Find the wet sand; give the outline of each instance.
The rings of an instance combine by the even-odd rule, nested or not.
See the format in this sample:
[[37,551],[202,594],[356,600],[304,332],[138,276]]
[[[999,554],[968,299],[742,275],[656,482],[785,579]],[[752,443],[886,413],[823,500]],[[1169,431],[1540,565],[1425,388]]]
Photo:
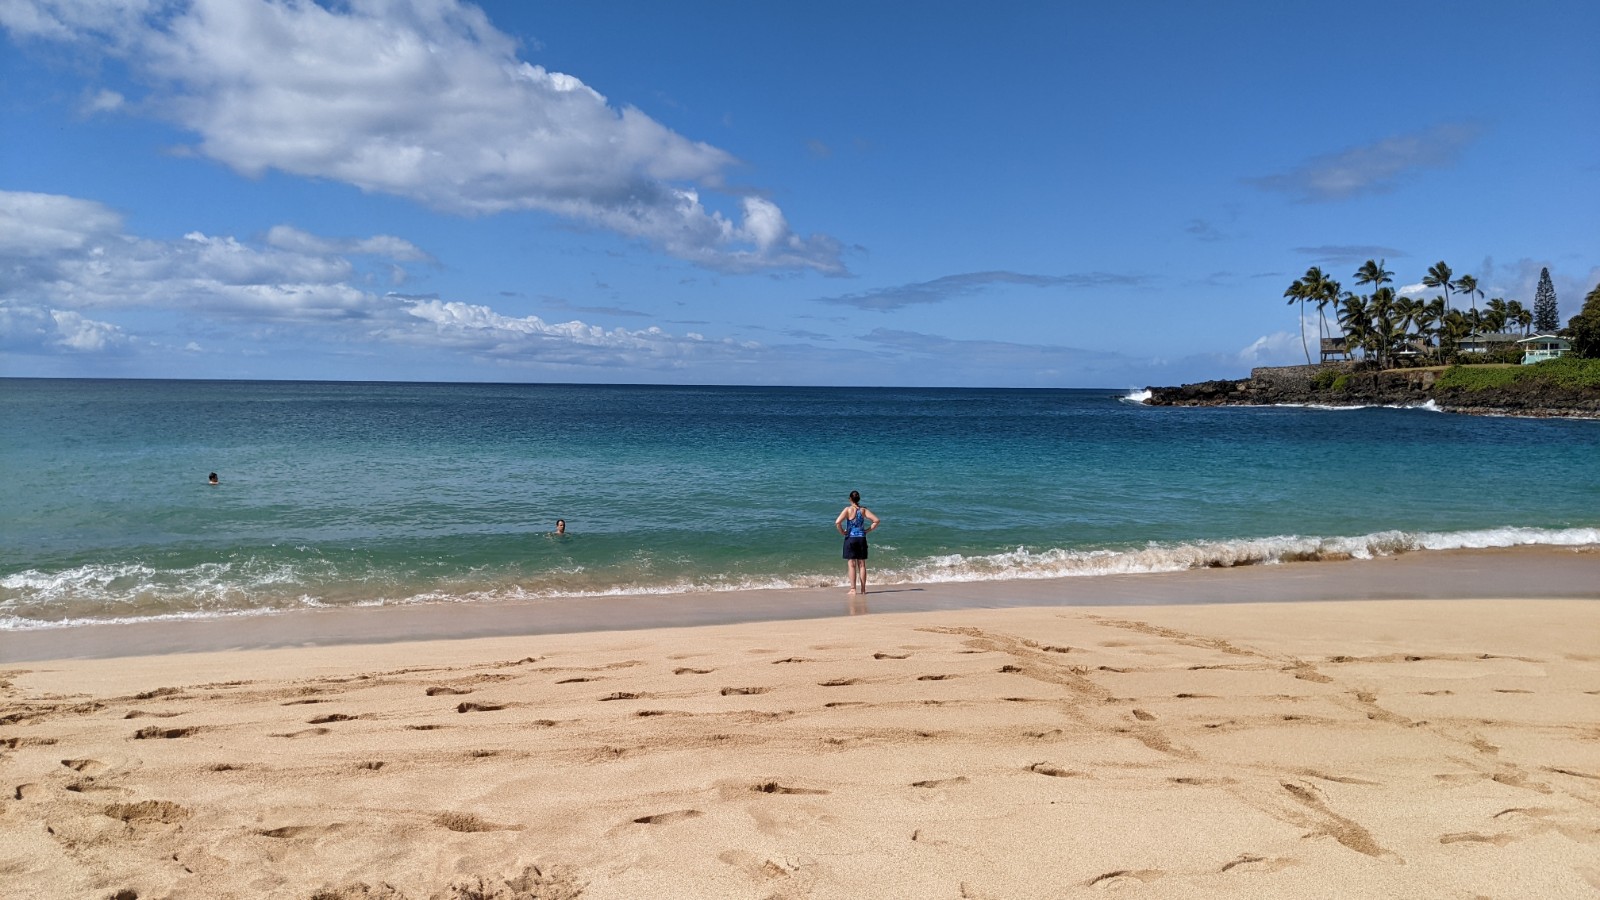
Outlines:
[[[362,643],[338,643],[335,628],[306,640],[304,616],[255,620],[298,625],[256,637],[258,649],[206,650],[186,631],[160,654],[0,663],[0,881],[7,896],[374,898],[904,897],[1035,898],[1084,897],[1590,897],[1600,889],[1600,603],[1575,583],[1600,557],[1568,551],[1461,553],[1444,569],[1485,589],[1509,578],[1525,588],[1505,599],[1328,600],[1340,563],[1142,577],[1089,606],[1075,581],[872,593],[869,615],[848,616],[844,594],[780,593],[815,616],[722,624],[412,641],[365,624],[393,611],[348,610]],[[1373,573],[1366,591],[1443,590],[1438,562],[1405,557],[1349,567]],[[1586,599],[1530,599],[1537,589]]]
[[1041,606],[1171,605],[1364,599],[1600,598],[1600,547],[1561,548],[1529,547],[1416,553],[1368,560],[1323,561],[1164,573],[1029,580],[925,584],[871,584],[871,594],[852,603],[840,590],[805,589],[595,597],[492,604],[473,603],[304,610],[270,615],[85,626],[0,633],[0,662],[145,655],[187,652],[659,628],[823,618],[859,614]]

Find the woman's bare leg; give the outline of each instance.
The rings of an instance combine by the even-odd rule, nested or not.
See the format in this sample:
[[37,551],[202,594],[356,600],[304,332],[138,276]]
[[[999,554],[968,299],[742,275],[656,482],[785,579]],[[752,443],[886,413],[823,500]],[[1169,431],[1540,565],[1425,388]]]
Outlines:
[[854,595],[856,592],[857,567],[861,562],[851,558],[847,563],[848,594]]
[[863,560],[857,561],[859,577],[859,586],[858,593],[863,594],[867,594],[867,560]]

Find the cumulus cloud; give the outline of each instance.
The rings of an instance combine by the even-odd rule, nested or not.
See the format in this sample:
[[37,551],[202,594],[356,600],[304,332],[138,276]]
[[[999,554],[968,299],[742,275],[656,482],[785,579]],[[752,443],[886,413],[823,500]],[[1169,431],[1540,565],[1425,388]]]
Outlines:
[[1401,182],[1423,170],[1453,166],[1463,151],[1477,139],[1482,129],[1473,123],[1444,123],[1416,132],[1391,136],[1371,143],[1316,157],[1289,171],[1250,179],[1245,182],[1267,191],[1288,194],[1297,202],[1308,203],[1338,201],[1364,195],[1386,193],[1395,189]]
[[865,310],[880,311],[897,310],[911,305],[941,303],[955,298],[974,294],[996,285],[1017,285],[1035,287],[1053,287],[1092,288],[1136,286],[1145,282],[1141,276],[1123,275],[1096,272],[1062,275],[1038,275],[1001,271],[986,271],[945,276],[930,281],[913,283],[830,297],[814,298],[814,302],[850,306]]
[[28,352],[40,352],[61,349],[76,353],[121,352],[130,345],[130,338],[117,325],[90,319],[74,311],[19,304],[0,299],[0,349]]
[[337,241],[291,231],[276,230],[284,246],[252,245],[233,237],[191,232],[178,241],[143,239],[123,233],[121,217],[99,203],[60,195],[0,191],[0,269],[10,275],[0,286],[0,300],[61,309],[183,309],[213,314],[296,320],[321,320],[365,315],[380,304],[375,294],[353,283],[369,275],[336,248],[343,247],[379,257],[379,263],[426,256],[408,242],[387,236]]
[[[162,315],[179,318],[169,345],[198,353],[202,348],[185,330],[211,335],[269,335],[277,344],[332,341],[350,345],[397,346],[515,364],[574,366],[617,366],[663,370],[720,362],[753,363],[769,350],[757,343],[666,332],[660,328],[608,329],[578,321],[551,324],[535,316],[511,317],[486,306],[371,289],[375,266],[431,261],[430,255],[407,240],[392,236],[329,238],[286,226],[272,228],[261,243],[194,231],[176,240],[153,240],[125,234],[120,218],[100,204],[66,196],[0,191],[0,271],[11,276],[0,281],[0,349],[18,352],[107,353],[132,349],[142,341],[101,316],[138,313],[147,325]],[[148,349],[161,341],[143,340]]]
[[1317,357],[1320,348],[1318,328],[1315,319],[1301,319],[1301,333],[1281,331],[1260,337],[1236,353],[1236,362],[1250,367],[1291,365],[1302,364],[1305,360],[1305,348],[1302,344],[1302,335],[1313,357]]
[[728,213],[702,203],[700,190],[727,191],[725,173],[738,162],[724,150],[681,136],[630,105],[617,106],[580,79],[520,60],[516,40],[495,28],[480,8],[451,0],[353,0],[330,7],[303,0],[130,0],[114,3],[67,0],[14,0],[0,4],[0,25],[21,37],[76,43],[119,59],[153,88],[138,108],[153,110],[198,135],[197,152],[253,177],[272,169],[307,177],[337,180],[367,191],[401,196],[455,215],[540,210],[643,241],[696,264],[727,271],[791,268],[843,274],[840,243],[825,235],[801,236],[793,232],[777,206],[763,198],[738,196]]

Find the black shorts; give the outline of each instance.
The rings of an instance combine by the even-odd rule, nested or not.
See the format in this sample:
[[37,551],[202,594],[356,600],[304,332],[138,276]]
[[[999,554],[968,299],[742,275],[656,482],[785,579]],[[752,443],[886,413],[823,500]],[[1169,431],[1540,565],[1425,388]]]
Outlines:
[[843,546],[843,558],[847,560],[866,560],[868,556],[868,545],[865,536],[859,537],[846,537]]

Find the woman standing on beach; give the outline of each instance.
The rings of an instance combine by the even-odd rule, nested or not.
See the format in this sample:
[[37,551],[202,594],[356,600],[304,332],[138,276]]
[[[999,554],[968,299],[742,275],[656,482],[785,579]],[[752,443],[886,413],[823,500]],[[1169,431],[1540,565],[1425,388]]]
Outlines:
[[847,562],[847,574],[850,586],[848,594],[866,594],[868,548],[866,535],[877,528],[880,523],[879,518],[868,509],[860,505],[860,493],[854,490],[849,493],[850,504],[836,517],[835,528],[844,536],[843,557]]

